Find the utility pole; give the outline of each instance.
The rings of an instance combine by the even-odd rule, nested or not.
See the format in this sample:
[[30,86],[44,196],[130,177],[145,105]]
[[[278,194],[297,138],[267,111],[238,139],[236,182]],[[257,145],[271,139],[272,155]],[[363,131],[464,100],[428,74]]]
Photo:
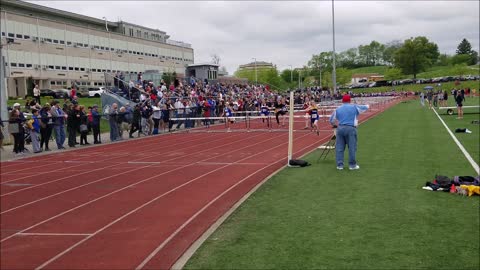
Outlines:
[[321,91],[322,88],[322,80],[321,65],[321,61],[319,58],[319,87]]
[[332,55],[333,63],[332,61],[333,67],[332,77],[333,89],[333,93],[336,93],[336,65],[335,46],[335,30],[334,7],[334,0],[332,0],[332,27],[333,45],[333,57]]
[[293,82],[293,69],[292,65],[289,65],[291,73],[291,79],[290,83]]
[[255,62],[254,61],[255,65],[255,84],[258,85],[257,69],[257,62],[256,58],[252,58]]

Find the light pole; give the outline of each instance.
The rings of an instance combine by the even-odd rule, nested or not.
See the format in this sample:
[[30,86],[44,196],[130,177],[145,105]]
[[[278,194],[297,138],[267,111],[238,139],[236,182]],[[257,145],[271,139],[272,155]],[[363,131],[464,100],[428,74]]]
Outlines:
[[299,87],[299,91],[301,88],[301,71],[299,68],[299,81],[298,79]]
[[291,82],[289,83],[293,82],[293,69],[292,65],[289,65],[291,73]]
[[333,61],[332,60],[333,68],[332,77],[333,89],[333,93],[336,93],[336,66],[335,47],[335,36],[334,11],[334,0],[332,0],[332,26],[333,44],[333,53],[332,57]]
[[319,87],[321,91],[322,88],[322,80],[321,65],[321,61],[319,58]]
[[255,67],[255,84],[257,85],[258,84],[257,73],[257,62],[256,58],[251,58],[253,59],[255,64],[254,63]]

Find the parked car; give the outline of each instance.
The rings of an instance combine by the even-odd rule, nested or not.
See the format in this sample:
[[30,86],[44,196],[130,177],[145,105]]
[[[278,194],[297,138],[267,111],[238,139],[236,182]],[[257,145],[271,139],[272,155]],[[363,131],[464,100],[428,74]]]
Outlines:
[[79,97],[89,97],[89,89],[85,87],[79,87],[77,90],[76,96],[77,95]]
[[56,93],[56,98],[66,98],[70,97],[71,93],[71,90],[67,89],[54,89],[53,91],[57,92]]
[[89,97],[100,97],[102,93],[106,92],[104,87],[91,87],[87,89],[89,90],[88,91]]
[[54,90],[50,89],[40,89],[40,96],[42,97],[49,96],[55,98],[57,98],[56,93]]
[[380,80],[375,82],[375,87],[379,87],[391,85],[391,82],[389,85],[388,81],[384,80]]

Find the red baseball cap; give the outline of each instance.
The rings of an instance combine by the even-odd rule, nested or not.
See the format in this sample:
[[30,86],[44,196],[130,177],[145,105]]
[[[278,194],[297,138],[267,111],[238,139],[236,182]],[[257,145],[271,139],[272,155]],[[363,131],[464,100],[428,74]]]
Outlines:
[[350,103],[351,99],[350,95],[346,94],[347,95],[343,95],[342,100],[343,103]]

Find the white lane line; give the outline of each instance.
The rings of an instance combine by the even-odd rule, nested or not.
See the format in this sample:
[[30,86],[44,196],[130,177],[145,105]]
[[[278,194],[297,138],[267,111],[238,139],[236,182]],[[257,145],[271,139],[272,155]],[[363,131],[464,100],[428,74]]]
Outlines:
[[[209,202],[203,207],[199,210],[180,226],[153,251],[134,269],[138,270],[142,269],[164,246],[165,246],[181,231],[198,216],[219,199],[236,187],[254,175],[263,170],[278,163],[285,162],[281,160],[265,166],[259,169],[247,176],[242,179],[220,194]],[[272,176],[276,173],[286,167],[281,165],[281,167],[265,179],[258,184],[238,201],[227,213],[231,214],[235,209],[235,205],[239,206],[242,202],[246,200],[249,196]],[[318,143],[318,141],[299,150],[294,153],[295,154]],[[327,136],[321,140],[329,138]],[[216,228],[211,231],[213,232]]]
[[[132,187],[139,184],[150,180],[162,175],[191,166],[195,165],[195,163],[187,165],[170,170],[153,176],[137,182],[124,187],[114,191],[92,200],[70,209],[56,215],[40,222],[20,231],[16,234],[11,235],[6,237],[0,241],[0,243],[5,241],[13,237],[18,234],[29,230],[54,219],[68,213],[85,206],[104,198],[112,195],[121,191]],[[215,148],[227,146],[231,144],[235,144],[238,142],[231,142],[226,144],[215,147]],[[266,140],[258,142],[257,144],[265,143],[266,142],[272,140],[272,138]],[[253,145],[249,145],[235,150],[236,151],[241,150],[248,147],[250,147]],[[200,152],[193,153],[196,154],[201,153],[207,151],[209,151],[214,148],[211,148]],[[216,156],[205,159],[203,160],[209,160],[214,158]],[[147,166],[145,167],[151,167]]]
[[[213,170],[208,172],[202,175],[180,185],[154,198],[120,217],[101,228],[92,234],[92,235],[85,238],[76,243],[55,256],[42,264],[36,268],[36,270],[41,269],[61,257],[68,252],[96,235],[104,230],[120,221],[126,217],[136,212],[142,208],[173,192],[178,189],[191,183],[201,178],[214,172],[229,166],[231,165],[225,165]],[[278,145],[261,152],[259,152],[254,155],[242,159],[238,161],[241,161],[247,159],[253,156],[255,156],[279,147],[286,143],[283,143]],[[269,139],[256,143],[257,144],[246,146],[249,147],[253,146],[261,143],[272,140],[273,139]],[[304,135],[298,139],[301,139],[307,135]],[[212,157],[208,159],[216,158]],[[241,150],[241,148],[236,150]]]
[[[20,189],[10,192],[0,195],[0,197],[3,197],[11,195],[28,189],[34,188],[48,184],[55,182],[60,181],[64,179],[72,178],[74,176],[70,175],[65,177],[64,177],[38,184],[24,188]],[[92,170],[88,170],[82,173],[79,173],[75,175],[75,177],[93,172],[106,169],[118,165],[116,164],[112,165]],[[18,179],[15,181],[25,178],[29,178],[27,177],[23,177]],[[82,165],[78,165],[77,166],[73,166],[73,167],[77,167]],[[40,174],[44,174],[46,173],[42,173]],[[0,213],[1,214],[3,214],[3,212]],[[47,172],[50,173],[52,172]],[[12,181],[7,181],[10,182]]]
[[156,162],[140,161],[128,161],[128,164],[160,164],[160,162]]
[[19,233],[16,235],[21,236],[88,236],[92,234],[90,234],[72,233]]
[[438,118],[446,129],[452,138],[471,165],[478,175],[480,175],[480,170],[479,165],[475,162],[471,156],[466,150],[464,147],[452,132],[440,116],[434,108],[433,110]]
[[50,195],[21,205],[11,208],[0,213],[0,214],[4,214],[23,207],[51,198],[73,190],[99,182],[108,179],[131,172],[140,170],[148,167],[150,166],[145,166],[137,168],[118,173],[110,176],[104,177],[94,181],[78,186]]

